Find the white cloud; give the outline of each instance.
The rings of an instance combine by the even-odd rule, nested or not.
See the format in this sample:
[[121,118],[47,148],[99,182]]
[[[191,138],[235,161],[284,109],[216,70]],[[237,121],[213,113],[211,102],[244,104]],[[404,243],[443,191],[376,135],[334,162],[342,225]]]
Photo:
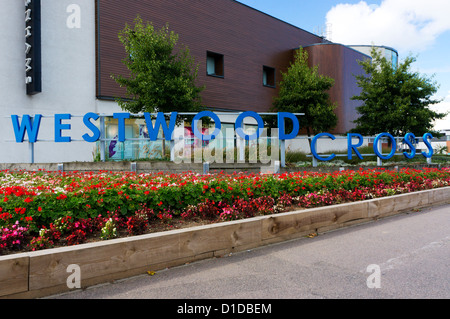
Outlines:
[[381,45],[393,47],[402,52],[416,51],[422,51],[434,44],[438,36],[445,32],[450,30],[450,0],[382,0],[381,5],[369,5],[364,1],[354,4],[340,4],[332,8],[326,16],[327,23],[331,25],[331,38],[333,42],[349,45]]
[[[442,102],[433,106],[432,109],[433,110],[438,112],[445,113],[449,112],[450,114],[450,92],[449,90],[448,94]],[[447,117],[441,120],[439,120],[435,121],[434,129],[439,131],[442,130],[449,130],[450,128],[450,115],[447,116]]]

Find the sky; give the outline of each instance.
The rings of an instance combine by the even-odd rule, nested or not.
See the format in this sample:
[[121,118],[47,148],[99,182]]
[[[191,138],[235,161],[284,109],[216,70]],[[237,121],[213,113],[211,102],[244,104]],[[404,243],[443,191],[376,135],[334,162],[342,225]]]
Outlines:
[[[400,63],[409,56],[415,57],[416,61],[412,66],[412,71],[417,72],[422,76],[433,79],[440,87],[434,98],[443,101],[431,109],[441,112],[450,112],[450,0],[315,0],[237,0],[240,2],[312,33],[326,36],[330,41],[346,45],[376,45],[392,47],[398,51]],[[447,119],[435,122],[435,129],[439,130],[450,129],[450,115]]]

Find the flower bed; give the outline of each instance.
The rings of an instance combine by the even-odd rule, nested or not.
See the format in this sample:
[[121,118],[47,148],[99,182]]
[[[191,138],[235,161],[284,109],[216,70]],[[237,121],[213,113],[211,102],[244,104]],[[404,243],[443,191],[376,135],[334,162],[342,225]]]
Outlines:
[[18,251],[44,249],[57,246],[74,245],[91,240],[105,240],[121,236],[130,236],[182,226],[191,223],[207,223],[233,220],[282,212],[294,207],[308,208],[362,200],[440,187],[448,186],[450,181],[450,168],[424,170],[406,169],[395,171],[380,169],[324,173],[302,172],[270,175],[256,174],[224,174],[202,175],[192,173],[176,174],[151,174],[117,173],[103,171],[96,173],[55,173],[43,171],[25,172],[0,171],[0,254],[7,254]]

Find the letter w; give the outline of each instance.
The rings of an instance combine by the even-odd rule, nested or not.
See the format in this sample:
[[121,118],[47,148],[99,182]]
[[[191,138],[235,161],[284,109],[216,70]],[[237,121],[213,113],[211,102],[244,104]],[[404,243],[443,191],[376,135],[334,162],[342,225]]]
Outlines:
[[168,128],[165,118],[164,113],[158,112],[156,119],[155,126],[152,125],[151,113],[144,113],[144,115],[149,135],[151,141],[156,141],[158,137],[158,133],[161,126],[163,130],[166,141],[172,140],[172,134],[174,130],[177,116],[177,112],[173,112],[172,111],[169,126]]
[[16,115],[11,115],[12,122],[13,124],[16,141],[18,143],[23,143],[26,131],[29,137],[29,142],[36,143],[39,130],[42,116],[43,115],[37,114],[34,119],[29,115],[24,115],[21,124],[19,122],[19,117]]

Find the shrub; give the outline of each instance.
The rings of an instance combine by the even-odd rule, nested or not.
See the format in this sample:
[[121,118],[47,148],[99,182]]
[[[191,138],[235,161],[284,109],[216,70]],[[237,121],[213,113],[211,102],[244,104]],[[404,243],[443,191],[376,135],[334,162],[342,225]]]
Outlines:
[[101,238],[105,240],[108,240],[114,238],[118,236],[117,228],[115,223],[112,217],[110,217],[101,230]]
[[78,229],[74,231],[68,236],[67,235],[66,241],[68,246],[77,245],[84,243],[86,240],[86,232],[80,229]]
[[218,218],[219,218],[220,221],[227,221],[238,220],[242,217],[241,216],[240,212],[230,207],[225,207],[227,208],[223,208],[223,209]]
[[52,239],[53,236],[51,231],[43,228],[39,232],[39,236],[37,237],[33,237],[30,242],[29,246],[31,249],[33,251],[51,248],[53,248],[55,244],[53,240]]
[[[115,238],[123,230],[138,234],[145,230],[145,214],[149,227],[153,224],[171,225],[173,218],[180,216],[183,221],[192,220],[223,221],[282,212],[291,206],[313,207],[357,201],[448,186],[450,182],[450,168],[437,168],[390,170],[384,168],[327,173],[319,172],[298,172],[278,174],[215,174],[203,175],[191,173],[175,174],[151,173],[147,174],[100,172],[55,174],[51,172],[20,172],[0,171],[0,234],[3,238],[0,244],[0,250],[20,249],[28,243],[32,249],[41,249],[68,243],[73,244],[84,242],[88,235],[101,233],[103,239]],[[27,226],[17,232],[21,224]]]
[[275,200],[272,197],[268,196],[262,196],[264,197],[260,197],[253,200],[259,215],[265,215],[272,214],[274,211]]
[[197,216],[203,219],[212,220],[213,220],[217,219],[224,207],[225,209],[228,205],[226,203],[221,201],[216,203],[217,202],[207,199],[205,201],[201,203],[196,206],[191,206],[189,215]]
[[0,252],[5,249],[14,250],[21,249],[25,243],[25,237],[29,229],[28,227],[24,227],[20,226],[19,221],[17,221],[12,226],[0,229],[0,236],[1,240],[0,245]]
[[171,210],[166,210],[168,211],[162,211],[157,214],[156,215],[159,220],[164,224],[170,224],[173,218],[173,216],[170,211]]
[[129,217],[126,223],[127,225],[127,230],[129,235],[139,235],[145,233],[148,227],[148,216],[146,212],[144,211],[137,211],[134,216]]
[[188,205],[185,210],[184,209],[180,216],[183,220],[192,220],[196,218],[197,216],[197,206],[192,205]]

